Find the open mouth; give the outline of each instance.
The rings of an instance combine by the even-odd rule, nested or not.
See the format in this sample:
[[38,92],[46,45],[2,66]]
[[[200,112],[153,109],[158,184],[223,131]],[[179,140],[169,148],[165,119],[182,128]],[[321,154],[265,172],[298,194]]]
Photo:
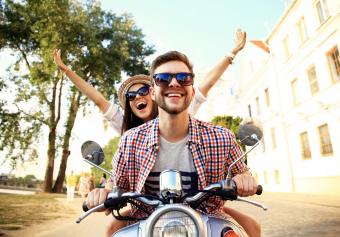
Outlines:
[[136,107],[138,110],[142,110],[142,109],[146,108],[147,104],[148,103],[143,102],[139,102],[136,106]]

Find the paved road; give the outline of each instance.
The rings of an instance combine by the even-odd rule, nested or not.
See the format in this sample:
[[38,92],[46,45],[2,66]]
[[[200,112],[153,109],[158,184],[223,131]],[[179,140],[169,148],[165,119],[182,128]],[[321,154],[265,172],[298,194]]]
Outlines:
[[293,194],[265,193],[262,195],[251,199],[265,203],[270,208],[266,211],[263,211],[262,209],[238,202],[233,202],[229,205],[232,207],[238,208],[258,219],[261,223],[262,227],[262,236],[267,237],[292,236],[307,237],[340,237],[340,196],[327,196],[304,194]]
[[[262,236],[267,237],[297,236],[304,237],[336,237],[340,236],[340,196],[326,196],[299,194],[290,194],[266,193],[261,196],[255,197],[251,199],[265,203],[269,208],[268,212],[261,209],[241,202],[231,202],[229,206],[237,208],[257,218],[262,223]],[[67,237],[82,236],[80,237],[104,236],[104,228],[110,217],[106,217],[101,213],[95,213],[79,224],[74,224],[77,214],[71,219],[67,223],[45,231],[39,234],[39,237],[56,237],[58,236]],[[78,208],[81,204],[81,200],[74,201],[74,205]]]
[[14,194],[25,195],[31,195],[37,193],[34,191],[21,190],[9,189],[1,189],[0,187],[0,193]]
[[54,226],[51,229],[42,231],[34,237],[73,237],[77,236],[82,237],[86,237],[105,236],[105,227],[112,217],[107,215],[106,217],[104,213],[94,213],[89,216],[80,223],[79,224],[75,223],[78,218],[83,212],[81,209],[82,202],[83,202],[81,198],[76,198],[72,203],[74,207],[77,211],[75,215],[67,220],[63,220],[63,222]]

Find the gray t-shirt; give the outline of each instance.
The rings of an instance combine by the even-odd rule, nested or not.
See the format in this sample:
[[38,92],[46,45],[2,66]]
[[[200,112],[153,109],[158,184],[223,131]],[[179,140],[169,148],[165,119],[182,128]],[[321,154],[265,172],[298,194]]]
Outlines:
[[175,143],[172,143],[166,140],[162,137],[160,137],[160,149],[155,164],[150,173],[145,183],[145,190],[147,194],[154,194],[159,195],[159,177],[161,172],[168,169],[174,169],[180,171],[182,180],[182,186],[184,193],[187,193],[194,190],[198,190],[198,176],[193,162],[193,158],[191,153],[187,145],[188,137],[187,137],[180,141]]

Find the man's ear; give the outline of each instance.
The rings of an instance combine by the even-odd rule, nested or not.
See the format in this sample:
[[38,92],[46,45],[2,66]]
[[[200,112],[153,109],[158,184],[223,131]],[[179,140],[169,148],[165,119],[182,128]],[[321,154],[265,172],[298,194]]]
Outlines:
[[155,100],[155,91],[154,87],[151,86],[149,89],[150,91],[151,98],[154,102]]

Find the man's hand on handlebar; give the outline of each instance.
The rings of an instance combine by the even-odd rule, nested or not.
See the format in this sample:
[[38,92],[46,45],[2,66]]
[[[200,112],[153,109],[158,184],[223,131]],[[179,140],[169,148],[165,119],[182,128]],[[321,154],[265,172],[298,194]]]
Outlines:
[[[97,206],[104,203],[106,200],[108,195],[111,191],[111,190],[103,188],[97,188],[88,193],[88,195],[86,200],[86,204],[89,209]],[[105,211],[105,214],[108,215],[112,212],[108,209],[104,209],[100,211]]]
[[243,173],[237,175],[232,178],[236,184],[237,188],[237,192],[238,196],[245,197],[254,195],[257,191],[258,186],[257,182],[254,177],[253,177],[249,171],[247,171]]

